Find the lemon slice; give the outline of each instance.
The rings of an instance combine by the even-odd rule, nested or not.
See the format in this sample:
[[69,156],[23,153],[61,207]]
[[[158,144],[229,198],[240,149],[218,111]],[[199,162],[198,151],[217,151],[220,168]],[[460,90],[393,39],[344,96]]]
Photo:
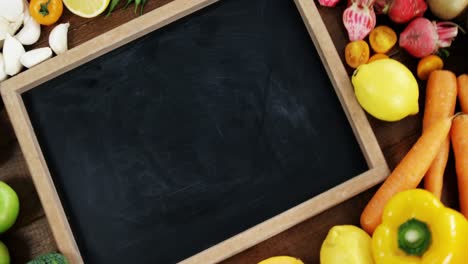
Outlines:
[[76,15],[86,18],[92,18],[97,16],[104,12],[109,4],[110,0],[84,0],[86,1],[80,0],[63,0],[64,3],[68,10],[69,10]]

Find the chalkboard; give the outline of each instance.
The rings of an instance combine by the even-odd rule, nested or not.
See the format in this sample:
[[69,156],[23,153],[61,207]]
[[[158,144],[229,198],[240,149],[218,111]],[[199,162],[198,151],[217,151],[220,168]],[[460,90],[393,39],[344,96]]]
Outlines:
[[297,9],[291,0],[225,0],[145,36],[45,83],[23,94],[25,105],[85,263],[176,263],[313,197],[367,170],[367,165],[348,121]]

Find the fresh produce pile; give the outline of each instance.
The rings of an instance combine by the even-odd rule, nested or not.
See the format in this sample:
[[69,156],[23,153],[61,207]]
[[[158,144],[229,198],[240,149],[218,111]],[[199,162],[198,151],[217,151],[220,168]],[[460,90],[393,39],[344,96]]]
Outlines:
[[[15,191],[9,185],[2,181],[0,181],[0,234],[3,234],[13,227],[18,217],[20,208],[20,204],[19,199]],[[58,253],[51,253],[39,257],[27,263],[28,264],[68,264],[66,258],[62,255]],[[10,257],[10,253],[7,247],[4,243],[0,241],[0,264],[10,264],[11,260]]]
[[[87,18],[96,17],[108,9],[108,16],[117,6],[119,0],[92,0],[88,1],[76,0],[29,0],[0,0],[0,48],[2,52],[0,56],[0,82],[21,72],[24,67],[29,68],[33,67],[52,57],[54,54],[59,55],[68,51],[68,35],[69,23],[57,23],[62,15],[65,6],[69,11],[76,15]],[[0,235],[12,227],[18,217],[19,207],[18,197],[13,189],[5,183],[0,181]],[[38,257],[27,264],[66,264],[67,261],[64,256],[58,253],[51,253]],[[28,49],[39,41],[42,32],[41,27],[47,27],[53,26],[48,37],[48,47]],[[10,264],[10,256],[7,246],[0,241],[0,264]],[[135,2],[135,14],[138,8],[142,12],[147,0],[127,0],[126,7]]]
[[[2,48],[2,53],[0,53],[0,82],[21,72],[23,68],[30,68],[39,64],[52,57],[54,54],[59,55],[65,53],[68,49],[68,30],[71,24],[67,23],[57,24],[63,12],[64,6],[71,12],[76,15],[86,18],[90,18],[95,17],[101,14],[107,9],[109,15],[117,6],[120,0],[94,0],[90,1],[74,0],[32,0],[29,2],[26,0],[0,0],[0,48]],[[46,27],[49,26],[54,26],[49,35],[48,42],[49,46],[27,50],[27,48],[37,43],[41,35],[41,27]],[[125,7],[129,6],[133,2],[135,2],[135,12],[139,9],[141,13],[148,0],[127,0]]]
[[[346,64],[354,70],[351,79],[357,100],[366,112],[380,120],[394,122],[419,112],[419,83],[425,84],[426,92],[422,135],[396,167],[370,200],[361,215],[360,226],[342,225],[332,227],[322,244],[320,255],[320,264],[391,264],[436,263],[455,264],[468,263],[468,167],[468,73],[458,77],[452,72],[444,69],[443,59],[452,43],[463,29],[452,21],[466,15],[465,21],[468,27],[468,0],[348,0],[347,7],[343,13],[343,25],[347,32],[350,41],[344,51]],[[459,211],[446,207],[441,201],[444,174],[450,150],[454,153],[459,195]],[[401,62],[391,58],[394,51],[406,53],[420,61],[414,70],[421,82],[418,82],[410,69]],[[284,256],[267,259],[260,264],[301,264],[300,260]],[[388,16],[391,25],[377,25],[377,15]],[[340,0],[317,0],[323,6],[334,7]],[[432,21],[424,17],[430,11],[439,21]],[[391,28],[393,24],[397,28],[404,28],[399,34]],[[458,98],[461,113],[455,113]]]
[[[7,184],[1,181],[0,182],[0,234],[4,233],[12,227],[16,221],[19,213],[20,206],[18,197],[15,191]],[[10,264],[10,255],[8,249],[5,244],[0,241],[0,264]]]

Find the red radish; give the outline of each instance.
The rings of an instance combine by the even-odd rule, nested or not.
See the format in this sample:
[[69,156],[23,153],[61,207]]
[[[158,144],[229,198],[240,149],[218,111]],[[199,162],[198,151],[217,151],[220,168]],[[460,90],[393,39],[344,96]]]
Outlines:
[[361,0],[353,0],[352,4],[344,11],[343,16],[343,22],[348,32],[349,37],[350,41],[361,40],[365,38],[376,25],[376,16],[374,10],[372,6],[360,5],[360,3],[370,3],[373,1]]
[[392,21],[396,23],[406,23],[410,21],[416,17],[422,17],[428,7],[425,0],[377,0],[374,6],[377,13],[380,14],[380,13],[387,14]]
[[437,52],[439,48],[449,47],[458,33],[458,26],[451,22],[432,22],[425,18],[417,18],[412,21],[400,35],[399,45],[414,57],[421,58],[431,54]]
[[328,7],[332,7],[336,6],[336,4],[341,0],[319,0],[320,5]]

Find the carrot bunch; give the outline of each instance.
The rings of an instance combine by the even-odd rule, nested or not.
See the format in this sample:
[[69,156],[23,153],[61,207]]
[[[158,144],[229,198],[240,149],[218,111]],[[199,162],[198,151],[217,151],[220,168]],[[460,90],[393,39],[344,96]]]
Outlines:
[[[450,149],[450,139],[454,150],[460,198],[461,211],[468,219],[468,75],[463,75],[458,78],[450,71],[438,70],[431,73],[427,84],[426,103],[423,121],[423,131],[422,135],[374,195],[365,208],[361,216],[361,225],[370,235],[381,222],[382,213],[387,202],[397,193],[406,190],[416,188],[423,179],[426,188],[440,198],[443,184],[443,177]],[[460,102],[463,114],[454,115],[457,94]]]
[[453,147],[455,159],[455,165],[457,176],[459,193],[460,211],[468,219],[468,114],[468,90],[468,74],[463,74],[458,79],[458,93],[461,109],[465,114],[456,117],[453,122],[451,134],[452,145]]

